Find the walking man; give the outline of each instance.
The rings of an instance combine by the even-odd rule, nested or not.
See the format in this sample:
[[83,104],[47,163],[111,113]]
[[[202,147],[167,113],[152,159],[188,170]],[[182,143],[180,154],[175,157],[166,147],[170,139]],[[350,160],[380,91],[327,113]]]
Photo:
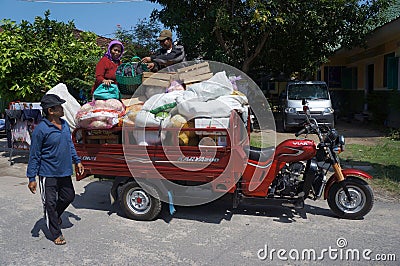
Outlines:
[[56,245],[62,245],[66,244],[66,240],[62,234],[60,226],[62,222],[61,216],[64,211],[74,199],[75,193],[71,178],[73,172],[72,163],[74,161],[77,173],[82,174],[84,169],[80,159],[77,155],[76,151],[72,142],[70,130],[66,121],[61,118],[64,114],[63,107],[60,105],[66,102],[58,96],[53,94],[45,94],[41,100],[41,105],[45,117],[33,131],[30,149],[30,153],[27,171],[27,176],[29,180],[28,188],[32,193],[36,193],[37,184],[35,176],[39,176],[39,186],[44,208],[44,214],[47,225],[51,234],[52,239]]

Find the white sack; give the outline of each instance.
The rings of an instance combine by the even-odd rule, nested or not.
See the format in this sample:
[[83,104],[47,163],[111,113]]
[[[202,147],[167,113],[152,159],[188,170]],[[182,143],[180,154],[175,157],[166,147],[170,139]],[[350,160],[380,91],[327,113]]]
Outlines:
[[66,120],[69,125],[71,131],[75,129],[76,127],[75,117],[77,113],[80,109],[81,107],[80,105],[74,97],[69,93],[66,85],[62,83],[59,83],[54,87],[47,92],[46,94],[54,94],[58,96],[66,101],[62,106],[64,110],[64,117],[61,117]]
[[147,111],[144,111],[142,108],[142,110],[138,112],[135,121],[135,126],[138,127],[159,127],[161,122],[161,119],[157,117],[155,117],[155,115]]
[[[160,140],[159,131],[153,131],[142,129],[136,129],[133,131],[133,135],[138,145],[154,145],[160,143]],[[161,119],[154,116],[154,115],[147,111],[142,110],[137,113],[137,114],[135,122],[135,127],[159,127],[161,123]]]
[[232,95],[225,95],[227,96],[222,96],[217,98],[216,101],[218,101],[222,103],[220,104],[228,105],[231,109],[232,110],[236,110],[242,113],[246,111],[248,107],[247,105],[248,105],[247,97],[246,96]]
[[208,80],[193,84],[187,87],[187,90],[195,92],[199,99],[204,102],[217,98],[224,95],[230,95],[233,91],[233,86],[232,84],[226,75],[225,71],[216,73],[213,77]]
[[179,104],[185,101],[190,100],[196,98],[197,98],[197,94],[193,91],[187,91],[187,90],[182,92],[182,95],[178,96],[176,99],[177,104]]
[[197,117],[229,117],[232,109],[229,105],[225,104],[221,104],[221,101],[213,100],[206,102],[198,101],[198,98],[193,100],[185,101],[177,106],[177,112],[183,116],[188,120]]
[[177,98],[182,96],[184,91],[172,91],[174,92],[167,93],[163,93],[154,95],[147,100],[144,104],[142,108],[142,110],[146,111],[150,111],[164,105],[172,103],[175,103]]

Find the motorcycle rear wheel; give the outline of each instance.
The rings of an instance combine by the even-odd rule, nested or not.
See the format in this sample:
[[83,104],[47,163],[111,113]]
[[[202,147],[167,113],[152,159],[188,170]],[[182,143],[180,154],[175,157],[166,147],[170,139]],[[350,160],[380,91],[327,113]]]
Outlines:
[[348,200],[344,190],[340,183],[334,183],[330,189],[328,193],[328,197],[327,201],[330,208],[336,215],[342,218],[351,219],[359,219],[365,216],[371,210],[373,206],[374,198],[373,192],[371,188],[368,183],[363,180],[356,177],[348,177],[343,181],[349,192],[352,197],[351,201]]

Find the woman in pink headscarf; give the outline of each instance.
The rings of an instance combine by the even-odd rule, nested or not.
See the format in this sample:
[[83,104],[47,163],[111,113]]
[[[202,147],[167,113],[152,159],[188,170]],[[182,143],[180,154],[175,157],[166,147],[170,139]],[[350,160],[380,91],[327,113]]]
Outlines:
[[91,92],[93,94],[94,90],[102,83],[108,86],[115,82],[116,85],[116,71],[118,67],[122,63],[121,59],[124,49],[123,45],[120,41],[114,40],[109,43],[108,50],[96,65],[96,69],[95,73],[96,77],[96,80]]

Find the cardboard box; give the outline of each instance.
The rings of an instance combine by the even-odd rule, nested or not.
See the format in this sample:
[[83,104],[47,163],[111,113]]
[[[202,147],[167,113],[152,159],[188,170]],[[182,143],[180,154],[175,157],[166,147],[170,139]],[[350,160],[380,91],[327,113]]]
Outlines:
[[144,72],[142,76],[142,84],[144,85],[151,86],[168,88],[170,86],[171,82],[175,80],[179,80],[186,84],[190,84],[203,81],[210,79],[213,75],[210,69],[208,62],[200,63],[178,69],[176,73],[174,72],[155,72],[157,73],[149,72]]
[[142,78],[142,83],[143,85],[160,87],[167,88],[169,87],[172,80],[176,80],[177,78],[176,73],[164,73],[156,72],[158,73],[148,72],[144,72]]
[[[227,129],[229,126],[229,118],[196,118],[195,121],[195,128],[199,128],[218,129]],[[201,135],[226,135],[226,131],[196,131],[196,134]]]
[[202,63],[196,64],[186,67],[178,69],[177,77],[174,77],[182,81],[186,84],[189,84],[199,82],[210,79],[213,75],[213,74],[210,70],[209,64],[208,62],[204,62]]

